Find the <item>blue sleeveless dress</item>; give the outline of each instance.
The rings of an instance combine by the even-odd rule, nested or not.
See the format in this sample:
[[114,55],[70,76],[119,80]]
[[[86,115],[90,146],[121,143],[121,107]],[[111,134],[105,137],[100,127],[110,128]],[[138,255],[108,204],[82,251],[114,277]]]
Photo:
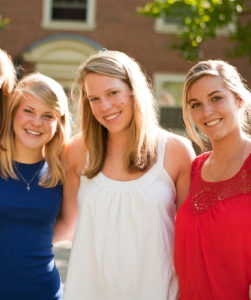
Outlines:
[[57,214],[58,214],[62,197],[62,186],[59,185],[53,188],[44,188],[38,185],[38,181],[41,175],[47,169],[47,163],[43,161],[33,164],[29,164],[15,163],[19,171],[25,179],[29,182],[41,165],[41,169],[30,184],[30,190],[27,190],[27,184],[17,175],[21,179],[17,180],[10,178],[6,181],[0,177],[0,299],[5,300],[61,300],[63,293],[59,273],[55,265],[54,256],[52,250],[52,244],[53,228]]

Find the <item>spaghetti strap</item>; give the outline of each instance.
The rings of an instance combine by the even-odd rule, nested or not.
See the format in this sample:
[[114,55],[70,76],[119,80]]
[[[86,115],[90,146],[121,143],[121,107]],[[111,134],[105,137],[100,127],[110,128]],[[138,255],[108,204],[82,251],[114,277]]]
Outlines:
[[163,131],[162,130],[159,134],[159,137],[157,151],[157,162],[156,162],[158,165],[163,167],[164,165],[165,150],[166,140],[167,134]]

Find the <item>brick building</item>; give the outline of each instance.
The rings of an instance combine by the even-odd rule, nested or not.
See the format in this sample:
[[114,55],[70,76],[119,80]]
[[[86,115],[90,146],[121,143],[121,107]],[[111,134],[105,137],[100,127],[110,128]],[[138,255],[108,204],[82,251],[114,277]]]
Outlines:
[[[152,81],[156,97],[162,106],[161,113],[162,124],[166,127],[172,127],[177,129],[180,125],[180,106],[182,85],[186,71],[192,65],[185,61],[180,52],[168,49],[167,45],[171,43],[177,28],[171,24],[166,23],[161,20],[157,20],[137,15],[136,8],[145,4],[148,0],[6,0],[0,0],[0,15],[10,18],[11,22],[5,29],[0,31],[0,47],[6,50],[14,58],[16,62],[22,64],[26,72],[39,71],[59,81],[65,88],[69,89],[76,72],[79,63],[92,53],[104,48],[123,51],[135,58],[144,68]],[[251,71],[250,64],[247,58],[237,58],[229,60],[225,54],[225,49],[231,47],[225,32],[216,39],[207,41],[203,48],[204,55],[203,59],[212,59],[219,58],[227,60],[238,68],[241,73],[251,87]]]

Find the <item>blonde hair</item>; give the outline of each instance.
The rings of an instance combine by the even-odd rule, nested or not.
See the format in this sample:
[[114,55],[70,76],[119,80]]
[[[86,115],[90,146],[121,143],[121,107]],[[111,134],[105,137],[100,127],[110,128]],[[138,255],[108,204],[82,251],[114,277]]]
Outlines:
[[183,117],[186,127],[188,133],[191,138],[202,150],[206,150],[206,144],[207,142],[204,137],[197,132],[195,126],[192,121],[189,110],[187,99],[188,92],[192,85],[199,79],[206,75],[215,76],[221,78],[226,88],[234,94],[236,98],[242,99],[245,104],[245,108],[243,110],[243,115],[241,121],[242,130],[248,134],[250,134],[251,116],[250,112],[251,100],[251,94],[249,90],[245,84],[241,76],[235,67],[224,61],[220,60],[208,60],[206,61],[202,61],[197,64],[190,69],[188,73],[184,84],[183,95]]
[[12,61],[10,56],[4,51],[0,48],[0,76],[3,77],[3,81],[1,86],[0,89],[0,139],[2,138],[4,130],[4,128],[6,124],[7,111],[9,99],[16,83],[16,72]]
[[48,171],[41,177],[39,184],[44,187],[48,188],[56,186],[59,182],[63,182],[64,178],[64,172],[62,164],[61,156],[64,145],[70,134],[70,128],[68,104],[67,97],[61,85],[54,80],[44,75],[37,73],[33,73],[23,78],[18,84],[10,100],[9,110],[6,129],[4,133],[3,140],[4,150],[0,152],[1,168],[0,172],[2,177],[6,179],[8,176],[17,179],[14,169],[13,160],[15,149],[14,138],[15,140],[15,135],[13,127],[13,122],[18,108],[23,98],[25,98],[27,94],[35,97],[48,105],[55,110],[58,118],[57,128],[54,136],[48,143],[44,145],[44,151],[45,159],[48,164]]
[[89,163],[84,173],[89,179],[95,176],[102,170],[107,148],[107,129],[98,122],[93,115],[86,94],[84,87],[84,81],[87,74],[95,73],[120,79],[127,84],[130,89],[133,96],[133,118],[130,127],[130,133],[128,145],[124,158],[124,166],[129,172],[142,171],[148,168],[155,156],[157,137],[156,129],[157,123],[156,106],[150,86],[138,63],[124,53],[116,51],[103,50],[89,57],[80,67],[77,82],[81,87],[80,95],[82,106],[82,129],[84,141],[88,149],[89,155]]

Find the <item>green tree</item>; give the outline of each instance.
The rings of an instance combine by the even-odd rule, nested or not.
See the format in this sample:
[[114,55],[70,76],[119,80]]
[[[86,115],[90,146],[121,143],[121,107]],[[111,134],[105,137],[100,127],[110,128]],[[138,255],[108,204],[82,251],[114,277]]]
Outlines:
[[143,7],[137,9],[139,14],[151,17],[158,18],[163,17],[167,22],[170,17],[176,21],[177,21],[179,32],[172,47],[182,51],[186,59],[191,60],[195,60],[199,58],[201,53],[201,46],[207,37],[215,38],[219,29],[227,28],[229,25],[234,29],[229,32],[229,38],[234,44],[233,50],[227,52],[228,55],[237,56],[248,56],[251,63],[251,13],[250,0],[155,0],[148,3]]
[[0,30],[4,28],[6,25],[10,23],[10,20],[7,18],[3,18],[1,14],[0,17]]

